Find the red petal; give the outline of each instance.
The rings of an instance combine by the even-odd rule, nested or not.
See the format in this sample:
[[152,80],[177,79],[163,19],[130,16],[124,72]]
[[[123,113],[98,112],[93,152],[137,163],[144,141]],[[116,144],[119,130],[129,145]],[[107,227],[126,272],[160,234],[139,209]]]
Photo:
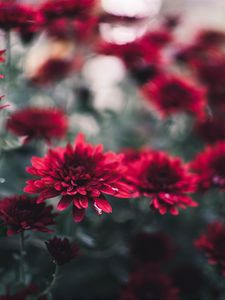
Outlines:
[[66,209],[71,204],[72,200],[72,199],[71,197],[63,196],[59,202],[57,206],[57,210],[62,211]]
[[169,210],[172,215],[179,215],[179,212],[177,208],[175,207],[171,207]]
[[112,212],[112,208],[110,204],[106,199],[102,198],[95,198],[94,201],[95,205],[104,212],[106,213],[110,213]]
[[73,207],[73,218],[74,222],[75,222],[77,223],[82,221],[85,215],[85,209],[78,209],[75,207]]

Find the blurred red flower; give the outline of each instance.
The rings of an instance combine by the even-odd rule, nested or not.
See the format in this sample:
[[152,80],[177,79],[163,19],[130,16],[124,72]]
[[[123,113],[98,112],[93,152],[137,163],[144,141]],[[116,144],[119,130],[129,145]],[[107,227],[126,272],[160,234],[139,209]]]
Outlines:
[[225,277],[225,225],[219,222],[215,222],[213,223],[208,225],[207,232],[199,237],[199,239],[195,241],[195,245],[199,250],[203,250],[208,258],[208,260],[209,264],[216,265],[219,267]]
[[154,45],[150,43],[144,42],[141,41],[143,40],[137,40],[135,41],[120,45],[121,44],[105,43],[99,45],[98,51],[100,54],[117,56],[121,59],[129,70],[135,69],[137,67],[144,64],[148,64],[155,63],[159,62],[160,58],[159,52],[159,48]]
[[183,112],[187,112],[195,115],[201,119],[204,115],[204,111],[206,104],[205,92],[203,88],[196,85],[183,78],[178,77],[170,75],[162,75],[157,77],[153,80],[145,85],[143,89],[143,92],[149,102],[151,102],[157,109],[161,115],[161,116],[165,117],[171,114]]
[[64,17],[71,18],[79,18],[81,19],[90,16],[94,8],[95,4],[95,0],[47,0],[47,1],[41,4],[39,9],[44,16],[46,20],[46,22],[50,22],[55,19]]
[[59,58],[51,58],[46,61],[37,69],[36,73],[32,75],[30,79],[33,84],[40,86],[48,86],[53,84],[58,81],[65,79],[70,73],[73,69],[73,61],[67,59]]
[[98,214],[102,214],[102,212],[108,213],[112,213],[112,207],[106,199],[104,194],[122,198],[129,198],[131,195],[131,188],[124,182],[122,178],[124,171],[121,161],[123,157],[112,152],[103,152],[102,145],[94,146],[85,142],[84,136],[80,134],[77,138],[73,147],[70,143],[64,148],[59,147],[51,150],[43,158],[35,157],[32,158],[32,167],[27,167],[27,172],[39,178],[28,181],[24,191],[30,193],[40,193],[38,201],[41,202],[49,198],[57,196],[62,196],[57,208],[61,211],[65,209],[73,202],[73,216],[75,222],[80,222],[84,217],[85,211],[88,207],[89,202]]
[[203,151],[197,155],[197,156],[190,164],[190,166],[193,170],[198,176],[198,187],[199,191],[205,191],[215,187],[221,189],[225,189],[225,143],[221,142],[214,146],[208,147]]
[[214,143],[220,141],[225,141],[225,118],[221,116],[216,115],[211,118],[208,118],[204,120],[199,120],[201,121],[197,122],[194,128],[194,132],[200,137],[207,143]]
[[43,139],[49,142],[54,138],[59,139],[64,138],[67,132],[68,126],[68,122],[67,117],[62,110],[55,108],[47,108],[29,107],[12,113],[6,124],[6,128],[13,133],[18,136],[25,137],[25,143],[33,139]]
[[208,96],[210,104],[213,107],[217,107],[220,109],[225,109],[225,88],[224,90],[225,82],[225,55],[212,55],[207,57],[207,59],[199,61],[195,63],[195,70],[198,77],[200,81],[207,86],[208,92]]
[[58,265],[63,265],[78,256],[79,252],[79,248],[75,243],[71,243],[67,238],[62,239],[62,238],[55,237],[45,242],[46,246],[55,263]]
[[31,6],[19,3],[15,1],[1,1],[0,4],[0,28],[6,31],[8,31],[14,29],[24,31],[28,30],[32,31],[40,23],[42,19],[40,14]]
[[173,256],[175,248],[169,236],[161,232],[141,232],[134,237],[131,242],[130,248],[130,252],[132,257],[138,264],[141,263],[143,264],[148,263],[157,264],[163,263],[169,260]]
[[205,29],[201,31],[197,35],[195,43],[197,45],[201,45],[206,48],[211,47],[219,47],[224,45],[225,43],[225,33],[222,31],[214,29]]
[[37,198],[31,198],[25,195],[20,196],[14,196],[3,198],[0,202],[0,218],[3,222],[4,225],[8,228],[7,233],[9,235],[17,234],[26,230],[31,230],[45,232],[53,232],[50,230],[46,226],[54,224],[54,218],[57,214],[52,212],[53,206],[47,206],[43,203],[39,204],[37,202]]
[[52,38],[66,40],[73,40],[77,42],[82,43],[80,42],[90,41],[91,37],[97,32],[97,18],[95,17],[88,17],[88,18],[80,20],[81,19],[76,19],[69,21],[69,26],[68,23],[68,19],[66,18],[59,18],[53,21],[47,25],[45,29],[46,29],[47,34]]
[[168,275],[160,273],[159,270],[152,270],[150,265],[150,267],[134,273],[131,275],[127,285],[122,291],[119,300],[177,300],[179,299],[178,295],[179,291],[176,287],[174,287],[171,279]]
[[186,194],[195,192],[195,185],[196,177],[188,171],[187,165],[183,164],[180,158],[176,158],[170,157],[167,153],[154,151],[148,150],[150,151],[144,151],[139,160],[127,164],[127,181],[137,189],[140,196],[145,196],[151,198],[150,206],[153,209],[160,212],[160,214],[164,214],[169,211],[172,215],[178,215],[178,208],[184,209],[188,206],[194,207],[199,205]]
[[173,41],[173,37],[170,31],[166,29],[160,28],[160,29],[152,31],[149,32],[142,37],[140,41],[140,44],[144,44],[145,43],[150,45],[148,46],[155,46],[155,47],[160,49],[166,46],[172,42]]

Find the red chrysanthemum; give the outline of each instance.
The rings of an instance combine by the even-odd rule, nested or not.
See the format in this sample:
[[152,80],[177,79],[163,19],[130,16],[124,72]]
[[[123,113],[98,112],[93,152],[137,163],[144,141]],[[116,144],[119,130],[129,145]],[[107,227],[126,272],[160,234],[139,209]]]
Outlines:
[[216,116],[211,118],[210,118],[197,122],[194,128],[194,132],[206,142],[210,144],[220,141],[225,141],[225,118],[221,116]]
[[64,148],[59,147],[51,150],[43,158],[35,157],[32,158],[32,167],[27,167],[27,172],[37,177],[37,179],[29,180],[25,188],[25,192],[32,193],[40,193],[39,202],[57,196],[61,197],[57,207],[60,211],[65,209],[73,202],[73,213],[74,221],[78,222],[82,220],[90,202],[98,214],[107,213],[111,213],[112,209],[110,204],[105,198],[104,194],[122,198],[127,198],[131,196],[130,187],[124,182],[122,178],[124,171],[121,161],[123,157],[112,152],[103,152],[102,145],[95,146],[85,143],[83,135],[79,134],[73,147],[70,143]]
[[208,228],[206,234],[203,234],[196,242],[195,240],[195,245],[198,249],[203,250],[208,258],[208,260],[209,264],[216,265],[219,267],[225,277],[225,225],[219,222],[215,222],[213,223],[208,225]]
[[151,270],[149,266],[149,269],[145,269],[131,274],[129,281],[127,285],[122,292],[118,300],[178,300],[178,296],[179,290],[175,287],[174,287],[171,279],[168,275],[160,273],[158,270]]
[[225,188],[225,143],[222,142],[215,145],[216,146],[207,147],[203,152],[199,153],[195,159],[190,165],[193,170],[198,176],[198,189],[201,191],[205,191],[214,187],[224,190]]
[[21,30],[25,30],[29,28],[31,29],[32,27],[37,25],[37,23],[41,22],[41,18],[40,14],[36,11],[31,6],[19,3],[15,1],[1,1],[0,4],[0,28],[7,31],[13,29]]
[[204,111],[206,104],[205,93],[204,89],[182,78],[174,76],[167,76],[163,75],[157,77],[152,81],[144,86],[143,92],[148,101],[152,103],[163,117],[167,116],[171,114],[182,112],[187,112],[195,115],[201,118],[204,116]]
[[13,196],[4,198],[0,202],[0,218],[3,222],[4,225],[8,228],[7,233],[9,235],[17,234],[26,230],[31,230],[45,232],[52,232],[45,226],[54,225],[54,218],[56,214],[52,212],[53,206],[47,206],[43,203],[37,204],[37,198],[31,198],[26,195],[22,195],[20,196]]
[[43,139],[49,142],[54,138],[59,139],[64,138],[66,134],[68,127],[68,122],[67,117],[62,110],[54,108],[47,108],[29,107],[12,113],[6,124],[6,128],[16,135],[18,136],[25,137],[25,143],[33,139]]
[[158,264],[167,261],[171,258],[173,254],[175,249],[170,239],[167,235],[162,232],[153,232],[149,233],[145,232],[141,232],[133,238],[131,243],[130,250],[131,255],[135,261],[139,264],[140,263],[144,264],[147,263]]
[[62,239],[57,237],[55,237],[46,242],[46,246],[55,263],[58,265],[63,265],[68,262],[77,257],[79,252],[79,248],[76,243],[72,243],[66,238]]
[[42,14],[43,14],[47,22],[60,18],[64,17],[71,18],[78,18],[80,19],[88,17],[92,12],[94,8],[95,4],[95,0],[47,0],[47,1],[42,4],[41,3],[40,10]]
[[148,150],[150,151],[144,151],[140,159],[131,163],[127,164],[127,179],[138,191],[140,196],[144,196],[152,198],[150,204],[151,208],[160,212],[160,214],[164,214],[169,211],[172,215],[178,215],[178,208],[184,209],[188,206],[194,207],[198,204],[188,196],[188,193],[193,193],[195,190],[195,185],[196,177],[188,171],[188,167],[178,158],[172,158],[167,153],[154,151]]

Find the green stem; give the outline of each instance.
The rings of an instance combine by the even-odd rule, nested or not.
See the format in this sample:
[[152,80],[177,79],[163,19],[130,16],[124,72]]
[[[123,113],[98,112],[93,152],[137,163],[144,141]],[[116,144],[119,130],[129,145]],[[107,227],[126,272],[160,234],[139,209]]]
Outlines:
[[37,297],[38,300],[41,296],[47,295],[50,296],[50,300],[51,298],[51,291],[55,284],[58,278],[59,270],[59,268],[57,264],[55,264],[55,270],[52,276],[52,279],[49,284]]
[[20,282],[24,284],[25,284],[25,258],[26,254],[25,247],[25,240],[24,231],[22,231],[20,237]]
[[[10,73],[11,65],[11,36],[10,31],[7,31],[5,36],[6,46],[7,62],[6,60],[8,72]],[[9,81],[9,78],[8,79]]]

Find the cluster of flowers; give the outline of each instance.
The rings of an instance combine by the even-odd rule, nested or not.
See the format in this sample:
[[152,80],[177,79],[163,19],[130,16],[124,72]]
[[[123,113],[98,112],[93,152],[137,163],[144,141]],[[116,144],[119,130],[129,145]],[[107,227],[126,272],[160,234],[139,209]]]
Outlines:
[[[147,33],[133,42],[120,45],[98,41],[94,51],[99,54],[118,56],[122,60],[129,74],[136,82],[141,93],[163,118],[172,115],[185,112],[190,113],[196,117],[195,131],[208,143],[213,144],[208,146],[189,163],[185,163],[178,157],[173,157],[168,153],[148,148],[126,151],[120,154],[104,151],[102,145],[94,146],[86,142],[82,134],[78,135],[73,145],[52,148],[42,157],[33,157],[26,171],[34,177],[27,182],[24,192],[38,195],[33,198],[26,195],[8,197],[0,200],[0,218],[7,230],[7,234],[11,235],[30,230],[45,232],[52,232],[47,226],[54,225],[56,214],[51,206],[47,205],[45,201],[52,198],[57,202],[56,208],[60,212],[72,206],[73,218],[75,222],[82,222],[89,206],[99,215],[112,212],[112,207],[108,200],[112,197],[122,199],[136,198],[139,202],[141,197],[148,197],[151,209],[163,215],[168,212],[173,215],[179,215],[179,209],[198,206],[198,203],[191,198],[190,194],[206,192],[214,188],[224,191],[225,185],[225,121],[223,116],[225,104],[224,80],[225,60],[224,46],[225,42],[225,34],[215,31],[201,32],[191,44],[183,47],[177,46],[174,40],[173,31],[177,24],[177,19],[167,19],[158,30]],[[97,3],[92,0],[73,1],[69,0],[48,0],[36,8],[13,1],[0,1],[0,28],[8,33],[12,30],[18,32],[23,41],[28,42],[37,34],[45,30],[50,38],[69,40],[73,39],[81,43],[88,41],[95,36],[99,22],[107,20],[113,21],[121,18],[97,13]],[[26,143],[33,139],[43,139],[49,143],[55,138],[60,139],[65,138],[68,128],[68,117],[61,109],[29,107],[12,113],[6,124],[6,128],[17,136],[23,137]],[[154,272],[148,272],[144,268],[133,273],[127,286],[121,296],[121,300],[131,300],[150,298],[177,299],[178,291],[166,275],[153,268]],[[204,250],[209,259],[209,263],[214,264],[225,274],[225,226],[219,222],[209,225],[207,234],[201,236],[195,243],[196,247]],[[33,81],[39,83],[51,83],[69,74],[71,70],[71,62],[53,58],[40,68]],[[54,238],[45,243],[56,265],[62,265],[78,255],[78,247],[67,239]],[[168,70],[167,63],[185,67],[195,80],[190,80]],[[217,114],[216,118],[207,117],[207,110],[210,110],[212,115]],[[165,61],[165,53],[174,53],[170,58]],[[143,253],[135,259],[146,259]],[[127,18],[121,21],[132,22],[136,20]],[[155,290],[148,290],[153,285]],[[141,289],[143,296],[138,294]],[[157,262],[157,256],[152,259]],[[132,249],[133,253],[139,249]]]

